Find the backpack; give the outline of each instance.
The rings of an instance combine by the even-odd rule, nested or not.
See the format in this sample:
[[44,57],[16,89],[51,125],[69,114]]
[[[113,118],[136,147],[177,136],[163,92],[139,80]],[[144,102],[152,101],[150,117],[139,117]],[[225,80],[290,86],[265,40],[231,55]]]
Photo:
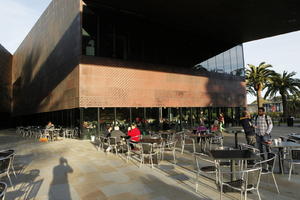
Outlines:
[[[265,120],[268,128],[269,126],[268,118],[267,117],[269,116],[265,115]],[[257,125],[257,121],[258,115],[256,115],[255,120],[255,125]]]

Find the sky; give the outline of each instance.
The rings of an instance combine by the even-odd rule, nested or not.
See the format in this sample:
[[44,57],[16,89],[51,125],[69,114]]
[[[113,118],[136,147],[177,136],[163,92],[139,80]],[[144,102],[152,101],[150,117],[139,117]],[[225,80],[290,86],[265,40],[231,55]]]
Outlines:
[[[294,71],[298,74],[294,77],[300,78],[300,31],[290,33],[264,39],[248,42],[243,44],[244,48],[244,54],[245,64],[252,64],[257,66],[262,62],[266,62],[267,64],[271,64],[276,72],[282,73],[284,70],[290,72]],[[0,0],[0,25],[1,29],[0,34],[0,44],[3,46],[13,54],[18,47],[51,1],[52,0]],[[247,102],[249,103],[257,99],[253,96],[247,95]]]

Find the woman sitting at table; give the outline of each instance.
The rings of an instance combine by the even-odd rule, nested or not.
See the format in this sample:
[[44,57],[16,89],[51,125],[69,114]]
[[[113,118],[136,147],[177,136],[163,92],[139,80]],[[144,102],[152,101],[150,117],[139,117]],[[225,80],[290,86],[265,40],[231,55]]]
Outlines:
[[197,133],[203,133],[207,131],[207,128],[203,125],[205,124],[201,124],[197,127],[196,132]]
[[211,131],[212,133],[216,133],[218,131],[219,125],[219,121],[216,119],[215,118],[213,125],[211,125]]
[[140,136],[141,134],[139,129],[138,129],[136,124],[134,122],[132,125],[131,123],[131,128],[129,128],[128,133],[127,133],[129,137],[130,135],[130,140],[135,142],[139,142],[140,140]]

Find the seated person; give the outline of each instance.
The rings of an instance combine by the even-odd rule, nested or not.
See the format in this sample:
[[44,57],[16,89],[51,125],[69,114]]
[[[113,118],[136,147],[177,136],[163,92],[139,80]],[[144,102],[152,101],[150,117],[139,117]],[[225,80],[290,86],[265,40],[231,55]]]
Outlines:
[[120,142],[121,138],[121,136],[126,136],[126,134],[119,130],[119,126],[115,126],[113,131],[111,131],[110,136],[111,137],[115,137],[116,138],[116,142]]
[[219,122],[216,118],[216,120],[214,120],[214,123],[211,127],[211,132],[214,133],[218,131],[219,129]]
[[140,141],[140,137],[141,133],[139,129],[138,129],[136,124],[133,123],[131,126],[130,130],[128,130],[128,136],[130,136],[130,140],[135,142],[139,142]]
[[207,128],[203,125],[205,124],[201,124],[197,127],[196,132],[197,133],[203,133],[207,131]]
[[111,137],[112,127],[110,126],[108,126],[106,130],[105,130],[103,134],[104,134],[104,137],[109,138],[107,137]]
[[46,129],[54,129],[54,125],[50,120],[46,126]]

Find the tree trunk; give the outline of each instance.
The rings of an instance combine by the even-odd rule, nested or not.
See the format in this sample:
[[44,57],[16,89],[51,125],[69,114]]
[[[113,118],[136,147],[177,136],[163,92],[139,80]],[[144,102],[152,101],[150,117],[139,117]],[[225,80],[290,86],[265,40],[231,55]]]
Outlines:
[[263,107],[262,94],[262,90],[260,86],[257,91],[257,111],[259,107]]
[[281,95],[282,99],[283,111],[283,117],[286,122],[288,116],[287,109],[287,99],[286,95],[282,94]]

